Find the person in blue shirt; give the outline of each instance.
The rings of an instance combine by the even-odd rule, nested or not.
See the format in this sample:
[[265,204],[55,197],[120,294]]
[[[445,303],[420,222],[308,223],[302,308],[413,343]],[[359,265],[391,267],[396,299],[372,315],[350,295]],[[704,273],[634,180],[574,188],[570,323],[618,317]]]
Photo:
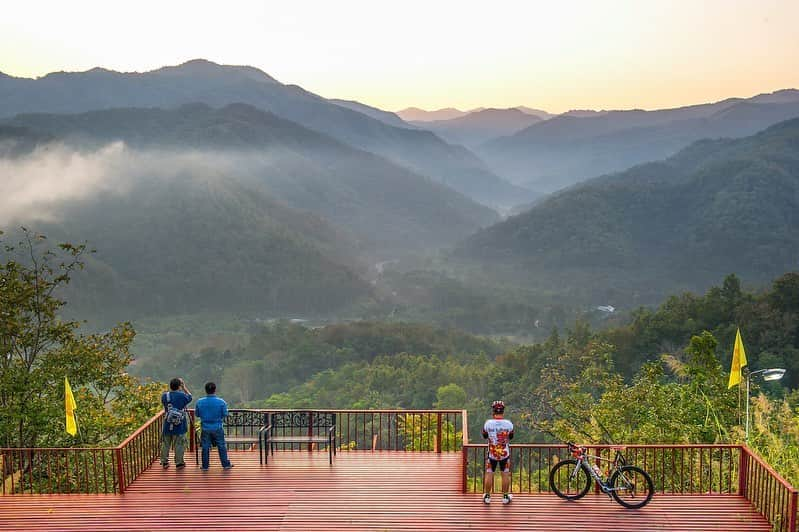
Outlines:
[[226,471],[233,467],[228,458],[224,434],[223,421],[228,415],[227,403],[221,398],[216,396],[216,385],[212,381],[205,384],[206,397],[199,399],[195,408],[195,414],[201,421],[201,450],[202,462],[201,469],[206,472],[209,467],[210,449],[213,444],[217,447],[221,464]]
[[165,413],[167,413],[170,405],[175,409],[184,412],[183,421],[177,424],[167,423],[166,416],[162,432],[161,457],[161,464],[164,469],[169,468],[169,449],[174,446],[174,457],[177,470],[185,467],[184,454],[187,445],[188,417],[185,413],[185,408],[192,400],[192,396],[181,378],[173,378],[170,382],[169,391],[162,393],[161,400]]

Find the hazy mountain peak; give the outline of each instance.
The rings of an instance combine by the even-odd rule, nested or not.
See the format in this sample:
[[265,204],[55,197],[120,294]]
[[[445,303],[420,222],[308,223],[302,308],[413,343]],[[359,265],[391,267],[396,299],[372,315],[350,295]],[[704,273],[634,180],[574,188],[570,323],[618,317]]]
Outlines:
[[468,113],[452,107],[429,111],[416,107],[410,107],[395,113],[406,121],[433,121],[454,119],[468,114]]
[[[37,79],[40,80],[48,80],[68,77],[72,78],[79,77],[85,77],[94,78],[112,75],[119,75],[122,73],[100,67],[94,67],[94,68],[81,72],[58,71],[49,73]],[[19,79],[25,79],[24,77]]]
[[95,67],[85,72],[88,74],[114,74],[118,72],[116,72],[105,68],[99,67]]
[[551,118],[555,115],[544,110],[534,108],[530,108],[525,106],[518,106],[514,108],[526,114],[536,116],[544,120]]
[[277,84],[279,82],[261,70],[251,66],[223,65],[201,58],[187,61],[179,65],[163,67],[150,72],[155,75],[181,77],[186,76],[221,77],[228,77],[232,74],[237,74],[241,76],[252,80]]
[[599,111],[588,109],[572,109],[562,114],[561,116],[585,117],[602,115],[608,113],[605,110]]
[[799,101],[799,90],[792,88],[778,90],[770,93],[760,93],[749,100],[758,103],[785,103]]

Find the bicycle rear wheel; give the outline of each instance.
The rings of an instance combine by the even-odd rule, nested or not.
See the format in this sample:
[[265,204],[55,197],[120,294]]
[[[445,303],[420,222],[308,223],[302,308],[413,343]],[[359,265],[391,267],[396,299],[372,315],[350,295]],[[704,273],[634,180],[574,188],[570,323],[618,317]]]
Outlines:
[[584,496],[590,488],[591,484],[591,478],[584,463],[579,465],[576,459],[568,459],[559,462],[551,469],[549,477],[550,487],[555,494],[560,497],[569,500],[575,500]]
[[654,492],[653,482],[648,473],[637,467],[628,465],[620,468],[616,471],[612,475],[609,483],[613,491],[611,492],[614,499],[624,507],[633,509],[642,507],[650,501]]

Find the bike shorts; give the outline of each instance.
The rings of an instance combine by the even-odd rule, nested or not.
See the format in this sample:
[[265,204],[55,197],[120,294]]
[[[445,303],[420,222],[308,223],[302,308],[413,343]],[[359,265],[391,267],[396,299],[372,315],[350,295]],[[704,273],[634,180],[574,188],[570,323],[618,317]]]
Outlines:
[[497,465],[499,465],[499,471],[504,472],[510,472],[510,458],[508,458],[497,460],[490,458],[489,457],[486,463],[486,472],[492,473],[497,471]]

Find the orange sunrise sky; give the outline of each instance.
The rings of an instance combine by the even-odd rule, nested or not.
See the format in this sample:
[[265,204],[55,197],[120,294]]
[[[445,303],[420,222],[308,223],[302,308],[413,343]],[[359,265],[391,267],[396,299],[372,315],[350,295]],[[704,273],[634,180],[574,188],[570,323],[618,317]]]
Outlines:
[[284,83],[297,84],[324,97],[350,99],[392,111],[415,105],[426,109],[529,106],[559,113],[571,109],[667,108],[799,86],[799,0],[605,1],[414,1],[398,2],[364,1],[149,1],[124,2],[30,0],[5,4],[0,22],[0,72],[19,77],[38,77],[54,71],[82,71],[98,66],[119,71],[146,71],[200,57],[219,63],[256,66]]

